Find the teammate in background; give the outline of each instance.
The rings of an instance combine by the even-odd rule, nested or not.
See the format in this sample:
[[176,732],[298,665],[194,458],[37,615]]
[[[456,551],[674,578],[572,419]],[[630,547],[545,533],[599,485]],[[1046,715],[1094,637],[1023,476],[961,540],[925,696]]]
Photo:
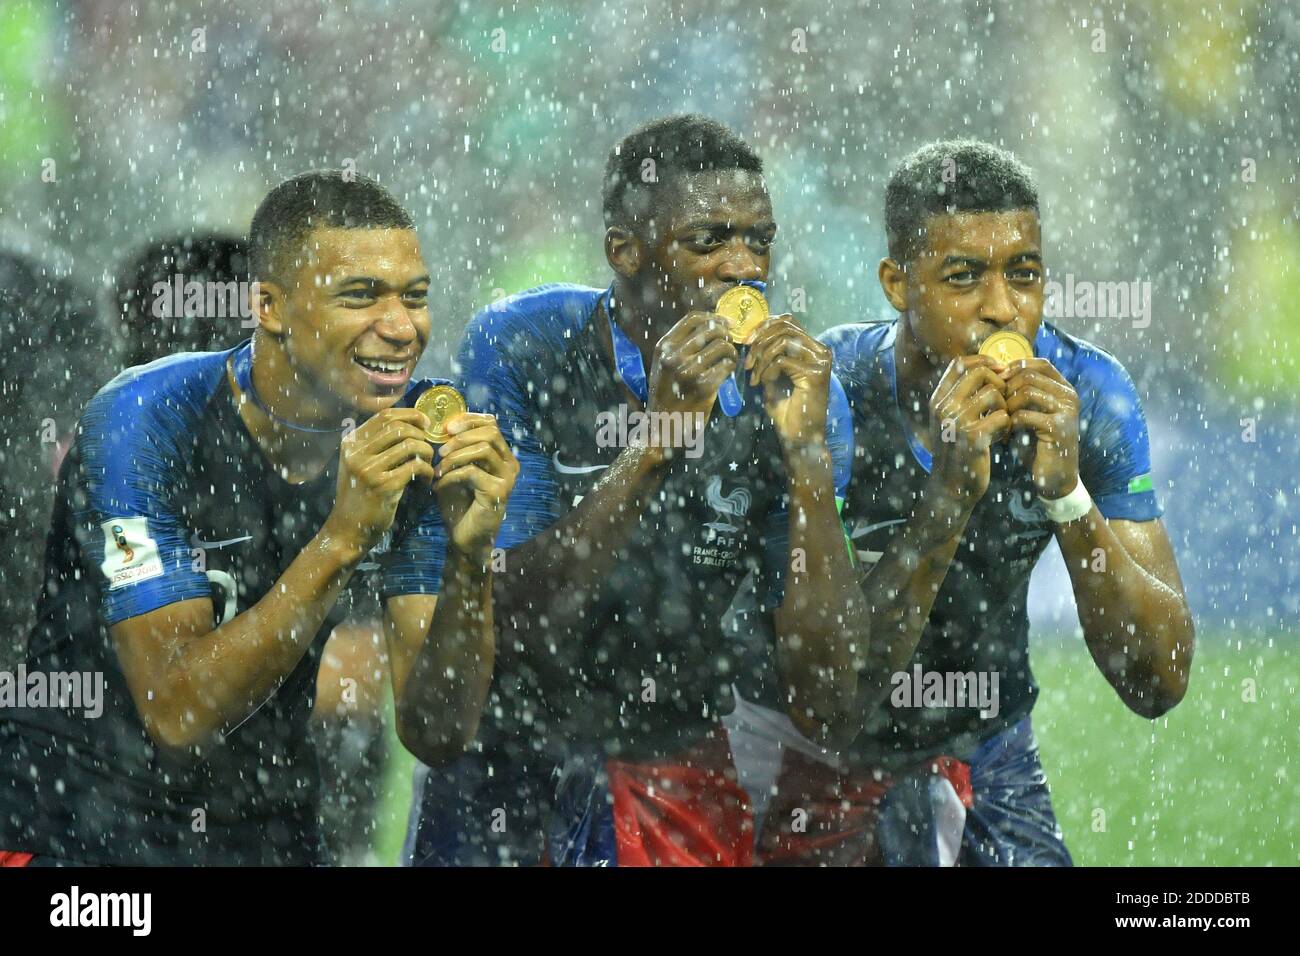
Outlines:
[[[1146,425],[1134,385],[1114,356],[1043,321],[1044,273],[1037,188],[1027,168],[1006,151],[975,141],[932,143],[904,159],[889,180],[885,202],[889,255],[879,266],[880,281],[898,320],[842,326],[823,334],[853,407],[856,455],[844,514],[865,572],[864,593],[872,612],[872,644],[859,680],[861,734],[851,747],[832,755],[789,733],[759,856],[769,864],[956,863],[963,865],[1067,865],[1071,862],[1053,813],[1029,718],[1038,690],[1030,670],[1026,598],[1031,570],[1054,536],[1069,568],[1084,638],[1094,661],[1130,710],[1151,719],[1177,705],[1187,689],[1194,629],[1153,485]],[[1005,365],[978,353],[986,338],[1006,329],[1032,343],[1033,357]],[[734,733],[752,747],[754,721]],[[791,826],[796,808],[805,811],[806,831]]]
[[[774,618],[785,697],[793,720],[810,735],[836,732],[852,713],[855,671],[850,654],[863,651],[866,620],[837,510],[837,480],[846,476],[850,428],[841,390],[830,374],[830,353],[788,316],[774,316],[740,349],[714,310],[722,294],[740,284],[765,282],[777,227],[758,155],[727,127],[701,116],[677,116],[650,122],[622,140],[608,158],[603,194],[605,254],[615,278],[607,290],[560,284],[525,292],[486,309],[468,327],[460,353],[468,398],[495,411],[522,464],[507,523],[511,536],[529,539],[509,551],[494,588],[501,630],[501,717],[485,738],[485,753],[425,782],[424,820],[413,836],[417,860],[458,863],[438,850],[497,845],[528,836],[538,814],[526,816],[555,761],[564,761],[547,842],[549,863],[560,865],[748,865],[752,857],[752,823],[718,718],[729,706],[736,665],[721,621],[747,574],[755,573],[764,613]],[[623,434],[609,423],[638,421],[677,426],[680,443]],[[475,828],[472,839],[447,834],[440,815],[449,804],[462,807],[450,824]],[[533,752],[511,753],[497,737],[530,739]],[[502,836],[488,824],[494,809],[503,814]]]
[[26,252],[0,250],[0,405],[0,459],[6,479],[0,485],[0,538],[5,544],[0,553],[0,671],[11,671],[22,658],[35,618],[35,607],[42,583],[41,561],[55,495],[55,477],[61,460],[71,442],[77,418],[98,387],[110,379],[117,369],[103,359],[106,330],[96,314],[91,295],[71,276],[72,268],[51,266],[62,257],[48,249],[42,262]]
[[64,464],[46,559],[46,584],[26,663],[27,672],[103,674],[101,693],[0,711],[0,844],[10,858],[97,863],[311,864],[321,860],[317,816],[318,771],[307,733],[320,649],[334,626],[348,615],[354,571],[369,554],[383,566],[384,609],[399,733],[404,743],[429,764],[455,758],[474,735],[495,657],[489,555],[518,466],[490,415],[464,414],[450,421],[451,438],[434,452],[425,415],[408,406],[425,385],[410,378],[429,335],[428,277],[411,219],[387,191],[370,180],[317,171],[290,179],[272,190],[254,215],[249,242],[252,275],[261,282],[254,339],[228,351],[174,356],[122,373],[91,401],[80,421],[77,442]]
[[248,289],[248,253],[245,239],[218,233],[199,232],[154,240],[135,252],[121,267],[114,292],[115,328],[122,367],[141,366],[161,357],[184,352],[214,351],[233,347],[249,335],[255,319],[242,313],[250,307],[243,292]]

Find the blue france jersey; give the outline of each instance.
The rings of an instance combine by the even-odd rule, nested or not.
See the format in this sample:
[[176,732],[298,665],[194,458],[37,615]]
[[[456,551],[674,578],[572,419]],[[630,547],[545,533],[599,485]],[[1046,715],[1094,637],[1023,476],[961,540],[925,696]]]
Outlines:
[[[226,728],[224,741],[187,762],[158,751],[139,719],[108,631],[111,626],[180,601],[210,599],[215,628],[259,602],[317,533],[334,504],[337,460],[311,481],[291,485],[265,459],[240,420],[227,379],[227,362],[248,361],[249,342],[226,352],[181,354],[121,373],[90,401],[80,421],[77,439],[62,468],[46,556],[45,584],[26,668],[102,672],[105,676],[104,714],[97,719],[57,708],[0,711],[0,844],[75,860],[108,863],[309,863],[317,860],[315,811],[318,771],[307,733],[321,648],[329,633],[350,614],[374,614],[373,595],[359,572],[329,613],[304,657],[272,697],[236,727]],[[379,571],[383,596],[437,592],[446,537],[435,499],[427,487],[414,483],[404,496],[389,539],[366,562]],[[205,811],[206,831],[192,830],[194,809]],[[405,402],[433,383],[413,383]]]
[[[1000,682],[998,714],[983,716],[973,708],[884,705],[856,744],[865,762],[951,750],[960,741],[978,741],[1015,724],[1030,711],[1038,691],[1029,666],[1026,597],[1032,569],[1052,538],[1054,527],[1038,502],[1030,470],[1031,450],[1014,443],[992,449],[990,488],[974,510],[911,663],[928,672],[997,674]],[[869,569],[894,547],[931,468],[931,455],[905,425],[896,389],[894,346],[897,324],[892,321],[839,326],[820,337],[835,353],[835,368],[847,390],[856,432],[855,457],[843,515],[859,560]],[[1035,355],[1049,359],[1078,393],[1080,405],[1080,476],[1104,517],[1145,522],[1161,516],[1152,481],[1147,428],[1133,383],[1119,362],[1101,349],[1042,322],[1034,342]]]
[[[606,574],[583,628],[546,634],[553,642],[583,649],[569,690],[541,702],[527,680],[527,665],[501,654],[480,735],[482,749],[452,766],[421,773],[407,854],[411,862],[428,864],[535,862],[541,853],[539,806],[550,797],[552,769],[572,743],[628,754],[678,751],[715,728],[719,709],[728,705],[730,677],[743,664],[733,635],[723,627],[727,609],[745,590],[751,605],[779,605],[788,553],[786,473],[774,433],[756,391],[740,383],[746,405],[734,419],[715,411],[707,423],[698,458],[677,457],[621,556],[609,555]],[[615,422],[629,401],[599,336],[602,290],[574,285],[549,285],[509,297],[480,312],[468,325],[457,360],[467,401],[495,415],[521,466],[498,543],[507,548],[542,534],[569,515],[623,450],[618,441],[601,441],[599,421]],[[852,426],[843,389],[832,381],[827,430],[838,495],[844,492],[852,459]],[[561,596],[536,594],[529,626],[545,628],[547,602]],[[507,819],[502,833],[480,809],[503,808]],[[657,702],[643,700],[646,679],[655,681]]]
[[[593,320],[602,290],[558,283],[514,295],[480,312],[467,327],[458,359],[468,402],[494,412],[522,467],[510,500],[501,537],[507,547],[534,536],[567,514],[622,448],[596,448],[596,414],[613,411],[626,400],[598,341]],[[702,466],[722,465],[727,449],[751,448],[758,437],[774,437],[764,418],[757,389],[752,392],[741,382],[748,403],[738,420],[728,420],[715,409],[705,441],[715,440],[721,448],[705,451]],[[788,544],[785,484],[764,478],[772,497],[764,537],[767,552],[765,605],[780,604]],[[832,375],[826,437],[832,456],[836,496],[842,496],[850,478],[853,443],[851,417],[845,392],[838,379]],[[741,465],[727,460],[709,507],[717,507],[720,492]],[[561,452],[566,440],[582,448],[582,464],[571,465]],[[714,477],[706,476],[706,500]],[[576,414],[584,411],[593,415],[590,421]]]

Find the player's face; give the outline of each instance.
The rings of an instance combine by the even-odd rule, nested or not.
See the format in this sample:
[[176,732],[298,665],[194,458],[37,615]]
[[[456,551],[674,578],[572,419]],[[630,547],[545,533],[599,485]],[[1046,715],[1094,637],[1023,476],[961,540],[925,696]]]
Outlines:
[[1016,331],[1032,343],[1041,321],[1044,299],[1044,270],[1041,257],[1039,217],[1033,210],[931,216],[926,223],[925,246],[907,269],[905,321],[932,365],[943,368],[955,357],[976,354],[982,341],[998,330]]
[[431,325],[426,301],[429,279],[414,230],[379,228],[326,228],[313,231],[308,238],[309,257],[298,270],[293,287],[285,290],[282,317],[286,333],[286,349],[297,373],[319,395],[329,395],[345,407],[368,415],[394,405],[404,392],[428,340]]
[[739,170],[693,174],[680,179],[664,209],[665,219],[650,248],[650,270],[665,308],[677,318],[693,310],[711,311],[723,293],[743,280],[766,281],[776,229],[770,198],[760,175]]

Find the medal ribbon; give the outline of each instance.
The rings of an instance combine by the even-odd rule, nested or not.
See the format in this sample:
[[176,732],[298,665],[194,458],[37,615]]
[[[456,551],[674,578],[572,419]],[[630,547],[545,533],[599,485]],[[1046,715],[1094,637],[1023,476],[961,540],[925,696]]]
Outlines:
[[350,426],[330,427],[321,428],[296,424],[274,414],[260,398],[253,385],[252,373],[253,343],[251,339],[244,345],[237,347],[232,358],[232,369],[236,382],[243,393],[265,414],[274,422],[284,428],[295,431],[314,434],[341,433]]

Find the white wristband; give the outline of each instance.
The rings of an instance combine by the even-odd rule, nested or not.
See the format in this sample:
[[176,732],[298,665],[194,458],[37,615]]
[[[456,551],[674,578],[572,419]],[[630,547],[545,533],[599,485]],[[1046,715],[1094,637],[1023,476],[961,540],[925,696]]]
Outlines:
[[1039,498],[1049,518],[1055,523],[1062,524],[1074,521],[1088,514],[1092,510],[1093,502],[1087,490],[1080,479],[1073,490],[1067,496],[1055,499]]

